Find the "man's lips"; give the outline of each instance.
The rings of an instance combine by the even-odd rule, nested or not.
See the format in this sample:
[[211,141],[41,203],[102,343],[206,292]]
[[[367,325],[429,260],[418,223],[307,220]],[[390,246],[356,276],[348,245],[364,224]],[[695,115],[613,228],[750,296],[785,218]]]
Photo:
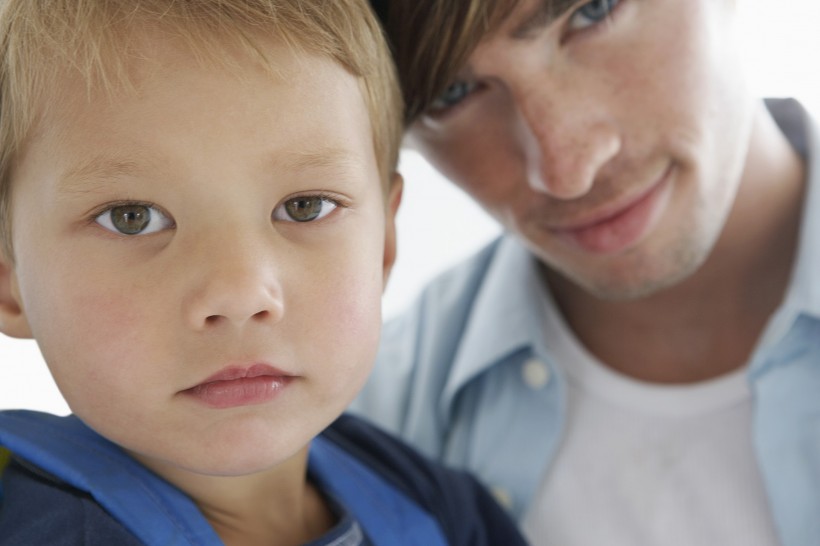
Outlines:
[[295,377],[267,364],[256,364],[249,366],[230,366],[214,374],[195,386],[182,391],[182,394],[189,396],[202,403],[213,408],[220,409],[241,406],[259,404],[269,401],[293,381]]
[[606,254],[618,252],[630,246],[640,239],[655,225],[666,205],[670,183],[671,165],[654,184],[642,192],[629,198],[627,201],[602,208],[571,224],[553,228],[553,231],[563,239],[588,252],[599,254]]

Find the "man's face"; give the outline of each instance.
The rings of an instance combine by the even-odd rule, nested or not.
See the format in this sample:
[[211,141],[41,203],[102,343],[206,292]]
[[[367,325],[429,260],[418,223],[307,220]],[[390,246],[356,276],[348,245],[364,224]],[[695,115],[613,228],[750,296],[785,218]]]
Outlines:
[[596,296],[615,299],[640,297],[669,285],[691,273],[708,255],[723,227],[739,185],[753,118],[754,104],[746,91],[734,34],[734,3],[729,0],[615,0],[578,2],[550,20],[536,0],[523,0],[495,33],[486,37],[471,55],[455,83],[410,130],[410,140],[444,174],[484,206],[504,227],[521,237],[538,258]]
[[235,69],[204,68],[192,54],[157,39],[136,71],[135,92],[87,93],[84,83],[67,78],[57,106],[46,111],[15,172],[13,202],[15,263],[13,277],[20,304],[57,383],[72,410],[91,427],[126,448],[150,467],[226,475],[256,472],[296,454],[343,410],[365,381],[375,354],[380,327],[380,302],[385,272],[392,259],[392,213],[387,208],[374,152],[368,114],[356,79],[331,61],[273,45],[264,53],[276,70],[270,72],[244,57]]

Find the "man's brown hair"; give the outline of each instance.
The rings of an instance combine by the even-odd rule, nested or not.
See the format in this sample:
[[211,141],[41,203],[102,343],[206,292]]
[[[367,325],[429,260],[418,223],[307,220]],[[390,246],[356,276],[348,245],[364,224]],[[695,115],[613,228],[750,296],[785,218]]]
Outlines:
[[[425,112],[431,104],[451,83],[481,39],[494,32],[512,10],[519,4],[521,0],[371,0],[372,5],[384,24],[396,63],[405,102],[405,124],[409,125]],[[539,0],[546,11],[557,15],[568,9],[576,0]]]

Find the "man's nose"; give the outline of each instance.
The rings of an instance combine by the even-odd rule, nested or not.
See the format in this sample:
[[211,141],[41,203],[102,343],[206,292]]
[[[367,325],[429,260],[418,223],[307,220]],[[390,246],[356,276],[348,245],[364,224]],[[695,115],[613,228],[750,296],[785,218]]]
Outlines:
[[619,153],[622,143],[618,127],[605,116],[603,105],[593,103],[594,99],[584,95],[583,89],[574,90],[566,86],[557,86],[535,81],[528,83],[512,94],[518,116],[515,128],[525,162],[527,179],[532,189],[558,199],[567,200],[578,198],[590,191],[600,170]]
[[197,331],[228,327],[241,327],[254,323],[276,323],[284,316],[284,296],[272,250],[263,242],[236,234],[232,237],[223,237],[199,249],[190,269],[191,284],[183,301],[183,310],[188,326]]

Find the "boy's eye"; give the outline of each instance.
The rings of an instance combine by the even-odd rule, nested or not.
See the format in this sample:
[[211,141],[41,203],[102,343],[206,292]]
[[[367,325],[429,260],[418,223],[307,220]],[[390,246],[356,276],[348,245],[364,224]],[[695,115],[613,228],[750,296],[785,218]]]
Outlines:
[[276,208],[273,213],[274,220],[300,222],[311,222],[322,218],[329,214],[338,207],[338,203],[327,197],[316,195],[302,196],[292,198],[287,200]]
[[579,30],[596,25],[608,17],[622,0],[593,0],[579,7],[571,16],[569,25],[571,30]]
[[476,89],[477,85],[475,82],[467,81],[456,81],[450,85],[437,97],[433,100],[428,108],[428,113],[433,114],[441,113],[455,106],[466,98]]
[[173,227],[173,222],[155,207],[145,204],[134,203],[114,206],[96,216],[95,221],[109,231],[125,235],[145,235]]

